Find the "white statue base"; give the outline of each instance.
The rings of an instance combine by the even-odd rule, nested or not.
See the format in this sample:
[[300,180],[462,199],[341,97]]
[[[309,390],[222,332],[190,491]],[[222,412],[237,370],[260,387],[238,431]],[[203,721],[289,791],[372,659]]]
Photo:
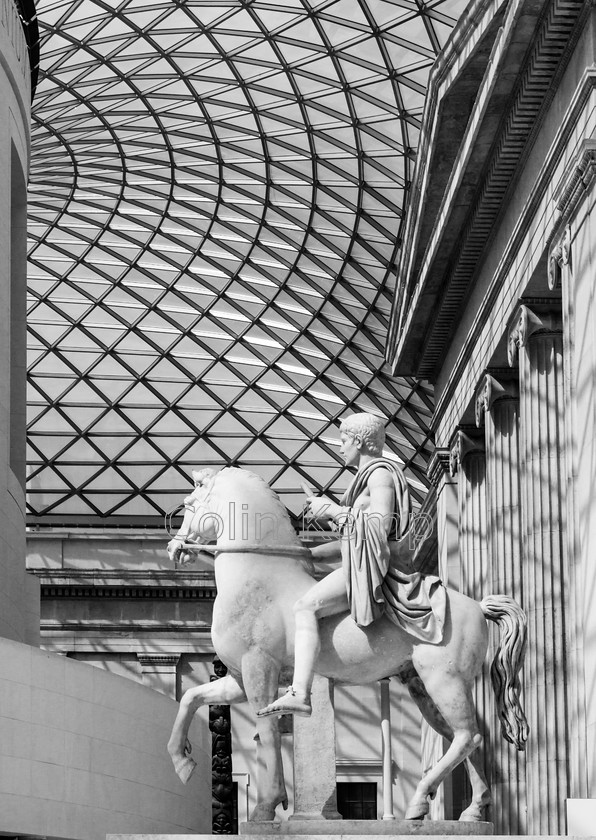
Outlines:
[[288,836],[334,836],[338,838],[347,835],[357,835],[361,838],[383,836],[399,837],[404,836],[435,836],[464,837],[493,835],[493,824],[489,822],[468,822],[437,820],[289,820],[284,822],[246,822],[239,825],[239,835],[255,837]]

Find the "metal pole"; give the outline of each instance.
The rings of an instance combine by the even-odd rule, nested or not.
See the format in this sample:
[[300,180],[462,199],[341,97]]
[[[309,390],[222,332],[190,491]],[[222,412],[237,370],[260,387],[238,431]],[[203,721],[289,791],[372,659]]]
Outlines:
[[390,700],[390,693],[389,688],[390,678],[384,678],[380,680],[381,692],[381,725],[382,747],[382,765],[383,769],[382,773],[383,783],[383,820],[394,820],[395,818],[393,811],[393,794],[392,787],[393,783],[391,737]]

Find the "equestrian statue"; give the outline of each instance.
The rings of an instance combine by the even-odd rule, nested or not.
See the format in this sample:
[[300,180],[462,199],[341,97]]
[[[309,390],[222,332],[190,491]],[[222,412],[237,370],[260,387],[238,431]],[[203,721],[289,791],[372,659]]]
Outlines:
[[[356,474],[340,504],[308,491],[307,510],[312,521],[335,529],[337,538],[309,550],[300,542],[288,514],[275,492],[258,476],[239,468],[194,471],[195,491],[186,498],[183,524],[167,547],[173,563],[191,562],[198,545],[213,552],[217,593],[213,611],[212,638],[217,655],[228,668],[226,677],[188,690],[182,698],[168,746],[177,774],[186,783],[195,768],[187,735],[193,717],[200,705],[249,702],[254,709],[266,772],[259,782],[256,805],[250,820],[272,821],[277,804],[287,804],[276,715],[311,715],[310,689],[315,673],[345,684],[371,683],[396,674],[405,684],[427,722],[450,743],[443,756],[422,778],[406,810],[405,819],[423,819],[442,780],[464,760],[472,787],[472,801],[459,818],[464,821],[481,821],[491,798],[479,750],[481,742],[472,695],[473,684],[481,670],[488,644],[487,619],[498,623],[501,639],[490,670],[503,736],[519,750],[524,749],[529,729],[520,703],[518,675],[525,655],[526,619],[517,602],[504,595],[487,596],[479,603],[454,590],[447,590],[437,577],[410,570],[402,560],[412,520],[409,490],[400,466],[382,456],[385,435],[383,422],[374,414],[354,414],[340,425],[341,453],[347,466],[356,468]],[[341,566],[317,582],[313,573],[313,561],[341,560]],[[280,671],[293,666],[292,686],[278,698]]]

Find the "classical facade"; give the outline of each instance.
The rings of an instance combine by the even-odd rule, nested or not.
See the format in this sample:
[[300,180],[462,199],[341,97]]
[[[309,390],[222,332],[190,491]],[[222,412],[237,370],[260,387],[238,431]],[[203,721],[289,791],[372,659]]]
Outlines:
[[439,559],[443,579],[475,597],[495,592],[510,594],[522,604],[528,616],[528,647],[522,687],[531,732],[526,753],[518,753],[500,738],[488,685],[479,687],[491,756],[487,761],[495,796],[493,815],[498,833],[591,833],[596,811],[596,650],[594,541],[596,513],[593,490],[596,466],[594,405],[596,397],[594,276],[596,105],[596,19],[590,2],[486,2],[480,0],[468,6],[432,74],[393,311],[388,353],[395,373],[419,376],[435,384],[434,433],[436,448],[428,470],[437,492]]

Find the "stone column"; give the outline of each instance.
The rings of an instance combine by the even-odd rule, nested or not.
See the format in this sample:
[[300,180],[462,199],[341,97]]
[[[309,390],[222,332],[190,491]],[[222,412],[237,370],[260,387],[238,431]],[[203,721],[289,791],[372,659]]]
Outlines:
[[177,700],[177,668],[180,657],[180,654],[168,654],[138,653],[137,658],[141,666],[142,679],[143,684],[172,698]]
[[[488,590],[483,594],[506,594],[522,603],[521,514],[519,483],[519,398],[517,381],[511,379],[511,371],[499,372],[507,377],[498,379],[490,373],[484,374],[476,393],[476,422],[478,427],[484,426],[486,462],[487,527]],[[526,812],[525,757],[502,738],[495,703],[491,700],[490,730],[491,764],[492,776],[490,780],[493,797],[492,817],[497,834],[516,835],[525,833]],[[497,642],[495,628],[489,628],[491,632],[489,662],[493,657]]]
[[393,801],[393,769],[391,735],[390,678],[380,679],[381,712],[382,769],[383,795],[383,820],[394,820]]
[[[450,466],[451,474],[458,476],[459,523],[460,583],[460,591],[479,602],[488,593],[487,520],[486,497],[486,472],[484,440],[476,428],[466,426],[459,429],[452,440]],[[488,781],[492,778],[490,721],[492,717],[493,695],[490,677],[485,663],[481,675],[474,685],[473,694],[480,731],[484,739],[483,756],[485,770]]]
[[523,304],[518,310],[508,335],[508,354],[511,367],[519,360],[520,408],[520,452],[522,523],[523,605],[528,615],[528,631],[529,643],[525,671],[527,714],[530,730],[527,753],[528,834],[565,834],[565,800],[568,795],[568,749],[569,737],[566,638],[565,618],[568,583],[568,561],[565,548],[565,523],[564,402],[562,328],[560,316],[534,310]]
[[458,514],[457,478],[451,475],[449,467],[450,461],[450,451],[446,448],[436,448],[428,464],[427,475],[436,489],[438,558],[439,575],[445,585],[459,590],[460,576]]
[[[438,573],[444,584],[450,588],[460,590],[461,575],[459,551],[458,502],[458,485],[457,476],[450,474],[450,450],[446,448],[436,448],[432,455],[426,473],[436,489],[437,519]],[[444,739],[423,719],[421,726],[421,765],[423,773],[428,772],[440,759],[447,748]],[[449,774],[430,804],[430,818],[435,821],[452,817],[452,778]]]
[[487,565],[486,548],[486,527],[485,458],[483,438],[477,435],[477,429],[462,428],[458,430],[453,438],[450,459],[450,474],[458,477],[459,523],[460,590],[478,601],[486,594]]
[[[596,696],[593,689],[596,684],[596,611],[593,606],[596,589],[596,564],[592,561],[596,534],[596,504],[593,490],[596,477],[596,376],[594,289],[592,268],[592,225],[575,218],[573,222],[574,236],[569,223],[554,237],[549,259],[548,284],[551,291],[560,290],[562,295],[565,419],[567,467],[566,504],[567,554],[569,561],[568,638],[570,721],[570,794],[573,799],[593,798],[592,814],[596,817],[596,740],[586,727],[589,720],[596,721]],[[590,181],[594,176],[594,150],[588,150]],[[588,179],[581,178],[582,191],[587,188]],[[596,730],[592,722],[592,733]]]
[[289,820],[340,820],[341,816],[337,810],[336,775],[335,723],[332,699],[332,683],[326,678],[316,675],[313,682],[311,695],[312,713],[311,718],[294,717],[294,813]]

